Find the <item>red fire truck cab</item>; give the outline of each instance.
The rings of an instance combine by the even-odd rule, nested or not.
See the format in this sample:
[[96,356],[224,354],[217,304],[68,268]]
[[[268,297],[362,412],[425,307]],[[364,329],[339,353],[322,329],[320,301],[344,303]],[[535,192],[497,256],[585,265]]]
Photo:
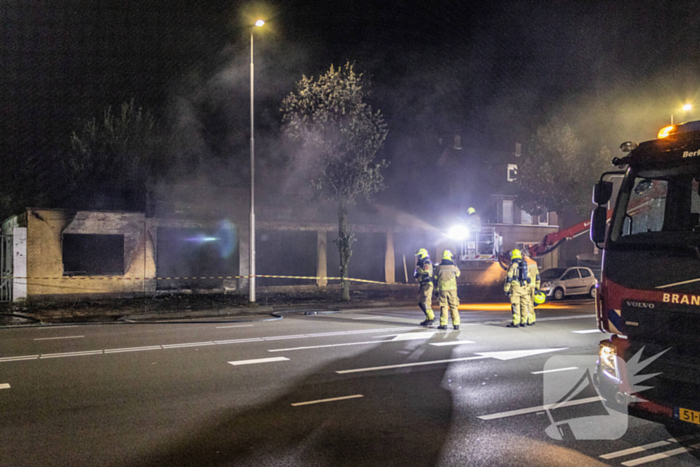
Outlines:
[[[613,335],[600,343],[595,382],[601,394],[611,406],[624,406],[632,414],[659,421],[671,421],[681,426],[700,427],[700,121],[663,128],[657,139],[639,144],[625,142],[621,147],[626,156],[612,160],[620,170],[604,174],[594,188],[593,201],[597,206],[591,216],[590,238],[603,251],[602,276],[596,296],[596,314],[599,328]],[[609,212],[613,191],[610,175],[623,177],[611,213]]]

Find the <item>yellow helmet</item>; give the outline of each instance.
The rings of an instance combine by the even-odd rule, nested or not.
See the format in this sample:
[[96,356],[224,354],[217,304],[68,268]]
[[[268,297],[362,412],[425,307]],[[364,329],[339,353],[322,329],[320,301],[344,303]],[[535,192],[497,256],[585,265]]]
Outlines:
[[518,249],[513,249],[511,253],[511,260],[520,259],[522,259],[522,254],[520,250]]
[[475,208],[471,207],[469,207],[467,211],[468,214],[471,215],[475,213],[476,213],[476,212]]
[[453,256],[452,252],[449,250],[445,250],[442,257],[443,260],[452,260]]
[[418,257],[418,259],[422,259],[428,257],[429,257],[429,255],[426,249],[422,248],[415,253],[416,254],[414,255]]
[[533,302],[534,300],[534,306],[537,306],[544,303],[546,299],[546,297],[545,293],[540,290],[538,290],[534,295]]

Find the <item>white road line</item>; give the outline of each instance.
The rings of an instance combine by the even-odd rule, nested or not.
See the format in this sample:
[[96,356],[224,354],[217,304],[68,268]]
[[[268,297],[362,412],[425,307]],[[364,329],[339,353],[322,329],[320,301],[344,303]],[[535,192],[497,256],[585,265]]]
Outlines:
[[491,420],[531,413],[542,411],[555,407],[565,407],[579,405],[596,402],[603,399],[599,396],[595,396],[589,398],[579,399],[561,403],[550,404],[528,408],[509,411],[480,416],[478,418],[482,420]]
[[531,374],[544,374],[558,372],[564,371],[575,370],[579,368],[577,367],[565,367],[567,368],[562,368],[547,370],[531,372]]
[[437,346],[449,346],[467,344],[472,344],[476,343],[474,341],[464,340],[459,340],[455,341],[443,342],[435,343],[431,343],[428,345]]
[[297,406],[311,405],[314,404],[329,402],[345,400],[359,398],[363,398],[363,395],[357,394],[359,395],[355,395],[340,397],[325,399],[318,400],[305,402],[293,403],[291,405],[296,407]]
[[121,348],[111,349],[107,349],[103,352],[106,354],[119,353],[132,352],[152,350],[160,350],[163,348],[160,346],[146,346],[142,347]]
[[383,333],[402,330],[406,330],[405,326],[400,328],[384,328],[364,330],[347,331],[327,333],[290,335],[234,339],[202,342],[173,344],[168,344],[152,346],[135,347],[122,349],[92,350],[77,352],[73,352],[50,354],[28,355],[22,356],[0,357],[0,363],[48,358],[68,357],[88,355],[92,355],[112,353],[144,351],[148,350],[167,349],[221,345],[280,340],[291,339],[311,339],[319,337],[339,336],[363,334]]
[[253,327],[252,323],[248,325],[237,325],[223,326],[219,326],[215,328],[217,329],[236,328],[247,327]]
[[386,341],[370,341],[347,343],[333,344],[314,346],[297,347],[293,348],[272,349],[268,349],[268,352],[280,352],[289,351],[304,350],[325,348],[347,346],[376,344],[388,342],[395,342],[391,340]]
[[164,349],[181,348],[196,347],[216,345],[213,341],[207,341],[205,342],[184,343],[178,344],[172,344],[162,345],[161,347]]
[[277,362],[282,361],[288,361],[289,359],[285,357],[272,357],[270,358],[253,359],[247,360],[229,361],[228,363],[235,366],[244,365],[263,363]]
[[430,339],[436,332],[434,331],[432,332],[418,332],[399,334],[391,340],[396,341],[422,340]]
[[558,317],[538,318],[537,317],[537,322],[544,321],[570,320],[573,319],[582,319],[586,318],[595,319],[595,315],[593,314],[589,314],[585,315],[563,316]]
[[401,368],[436,364],[445,363],[466,361],[484,359],[488,357],[476,356],[478,357],[470,357],[451,359],[412,363],[392,365],[385,366],[364,368],[345,370],[336,371],[337,374],[343,374],[363,372],[374,371],[389,369]]
[[689,452],[691,449],[683,447],[667,451],[624,462],[623,461],[622,465],[627,466],[635,466],[640,465],[659,460],[668,458]]
[[25,360],[34,360],[39,358],[39,355],[30,355],[26,356],[6,357],[0,358],[0,362],[22,361]]
[[660,441],[644,445],[631,448],[610,453],[598,456],[606,460],[620,457],[627,456],[633,454],[635,454],[660,447],[669,445],[673,442],[677,442],[672,438],[666,441]]
[[258,342],[262,342],[262,338],[245,338],[243,339],[219,340],[213,342],[217,345],[224,345],[241,343]]
[[413,320],[416,318],[406,317],[384,316],[379,315],[375,315],[373,316],[365,317],[351,318],[354,320],[365,320],[376,319],[380,319],[405,320]]
[[10,384],[8,383],[4,383],[0,384],[0,389],[10,389]]
[[92,350],[94,351],[70,352],[63,353],[43,354],[40,355],[40,359],[56,358],[71,357],[79,356],[94,355],[100,355],[104,352],[101,350]]
[[33,339],[36,341],[50,340],[67,339],[71,339],[84,338],[83,334],[79,336],[71,336],[57,337],[37,338]]
[[598,329],[591,329],[587,330],[582,330],[570,331],[573,333],[582,334],[601,333],[603,333]]

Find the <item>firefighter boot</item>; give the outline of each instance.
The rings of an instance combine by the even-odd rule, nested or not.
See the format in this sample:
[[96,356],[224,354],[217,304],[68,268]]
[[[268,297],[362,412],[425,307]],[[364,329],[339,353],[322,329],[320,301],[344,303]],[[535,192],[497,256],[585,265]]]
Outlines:
[[418,324],[421,326],[429,326],[433,324],[434,322],[434,318],[430,319],[426,304],[422,303],[419,303],[419,306],[426,316],[426,319],[420,323]]

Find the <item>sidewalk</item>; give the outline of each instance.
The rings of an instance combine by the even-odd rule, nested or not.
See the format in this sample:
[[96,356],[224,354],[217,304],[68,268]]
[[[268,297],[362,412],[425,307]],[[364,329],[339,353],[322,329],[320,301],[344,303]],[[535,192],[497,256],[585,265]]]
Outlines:
[[[220,320],[243,319],[248,320],[273,318],[281,312],[321,312],[363,308],[371,308],[417,306],[417,288],[369,290],[351,290],[351,299],[348,303],[339,301],[339,290],[329,290],[312,293],[297,293],[293,292],[275,293],[263,292],[258,295],[257,304],[250,305],[246,295],[207,294],[198,295],[184,294],[168,294],[126,299],[79,300],[56,302],[44,302],[22,305],[7,303],[0,308],[0,326],[55,324],[72,324],[174,322],[181,320]],[[460,291],[461,299],[464,303],[487,300],[492,294],[490,290],[468,290]],[[493,300],[502,300],[502,293],[493,296]]]

